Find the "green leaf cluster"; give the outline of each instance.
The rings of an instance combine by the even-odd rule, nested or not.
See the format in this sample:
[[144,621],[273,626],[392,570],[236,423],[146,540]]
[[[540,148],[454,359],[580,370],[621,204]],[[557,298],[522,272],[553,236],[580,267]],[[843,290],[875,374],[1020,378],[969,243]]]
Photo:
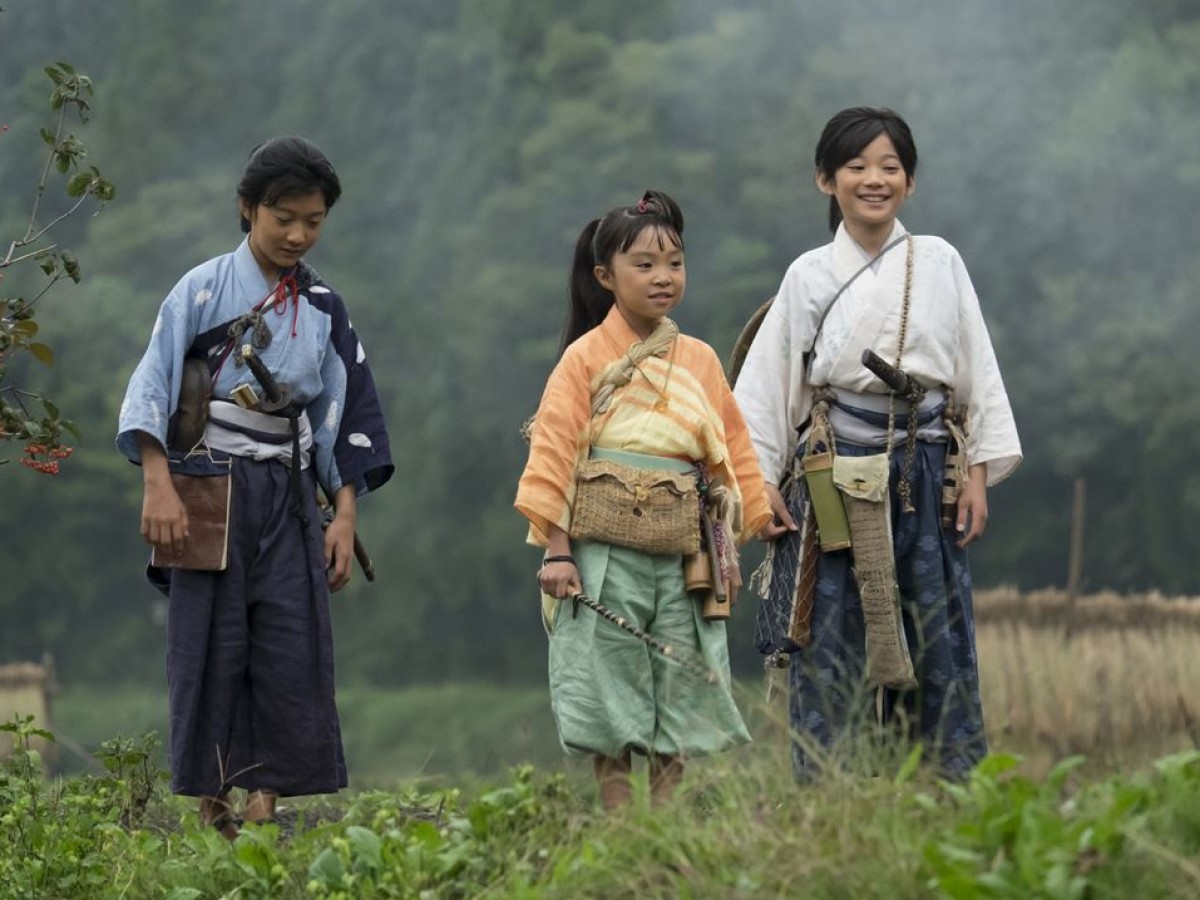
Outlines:
[[[14,740],[13,752],[0,762],[0,843],[6,848],[0,856],[0,895],[15,897],[105,897],[119,872],[114,871],[113,858],[128,846],[128,829],[143,826],[145,808],[151,799],[161,800],[162,773],[154,766],[137,776],[125,777],[118,771],[103,777],[90,776],[66,781],[45,782],[40,754],[30,745],[33,738],[53,740],[51,733],[32,726],[32,717],[17,717],[0,727],[0,735],[7,732]],[[148,734],[139,742],[128,742],[127,757],[136,749],[144,758],[151,751],[155,739]]]
[[[1196,820],[1178,803],[1182,796],[1194,796],[1200,787],[1200,753],[1188,752],[1160,760],[1155,773],[1128,778],[1114,777],[1096,783],[1070,784],[1083,759],[1077,756],[1058,763],[1046,778],[1036,781],[1012,773],[1020,761],[1010,756],[991,756],[973,773],[967,785],[946,787],[949,805],[956,810],[957,822],[924,840],[924,859],[934,875],[929,884],[947,897],[1038,897],[1074,900],[1097,895],[1119,895],[1132,881],[1141,896],[1162,896],[1169,891],[1169,881],[1148,859],[1159,853],[1169,865],[1185,867],[1181,861],[1194,853],[1197,841]],[[1174,836],[1169,850],[1160,844],[1164,824]],[[927,794],[913,799],[929,803]]]
[[[32,339],[38,332],[39,301],[64,277],[77,284],[81,281],[81,266],[75,254],[48,243],[50,231],[79,209],[90,196],[103,203],[114,198],[114,186],[93,166],[77,172],[88,150],[75,134],[64,134],[67,110],[74,108],[80,120],[85,122],[92,90],[92,80],[62,61],[44,69],[54,86],[49,103],[51,111],[58,113],[56,129],[41,127],[38,132],[47,149],[46,168],[32,188],[33,208],[22,234],[13,238],[0,262],[0,278],[22,263],[32,263],[45,276],[35,295],[28,299],[21,296],[0,298],[0,442],[15,442],[24,446],[23,462],[40,471],[56,474],[62,453],[60,439],[63,429],[76,433],[74,423],[60,417],[58,408],[52,401],[9,380],[12,363],[24,353],[48,367],[54,364],[54,353],[49,344]],[[65,195],[75,203],[46,221],[42,204],[51,167],[66,178]],[[39,401],[47,414],[39,420],[31,409],[31,401]]]

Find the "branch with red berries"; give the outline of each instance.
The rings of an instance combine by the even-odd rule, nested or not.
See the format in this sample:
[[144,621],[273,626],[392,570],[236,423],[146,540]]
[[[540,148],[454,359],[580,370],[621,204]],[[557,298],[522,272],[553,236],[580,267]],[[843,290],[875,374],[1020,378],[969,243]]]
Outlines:
[[[113,185],[93,166],[84,165],[87,149],[75,134],[68,131],[68,113],[73,111],[81,123],[86,123],[92,94],[92,80],[65,61],[46,67],[45,72],[54,85],[48,104],[55,115],[55,127],[39,130],[48,152],[34,191],[30,216],[22,234],[9,242],[7,252],[0,256],[0,280],[10,266],[30,262],[41,270],[46,279],[29,297],[0,297],[0,441],[25,444],[19,463],[39,473],[54,475],[72,451],[59,440],[64,429],[79,437],[73,423],[61,417],[56,406],[43,396],[4,384],[11,359],[18,354],[27,354],[46,365],[53,365],[54,355],[50,347],[36,338],[39,328],[35,318],[39,301],[64,278],[79,283],[81,269],[75,257],[48,239],[50,231],[90,201],[104,204],[115,196]],[[64,178],[66,200],[61,209],[47,211],[47,186],[54,172]],[[8,131],[8,125],[0,125],[0,138]],[[35,402],[43,407],[36,413]]]

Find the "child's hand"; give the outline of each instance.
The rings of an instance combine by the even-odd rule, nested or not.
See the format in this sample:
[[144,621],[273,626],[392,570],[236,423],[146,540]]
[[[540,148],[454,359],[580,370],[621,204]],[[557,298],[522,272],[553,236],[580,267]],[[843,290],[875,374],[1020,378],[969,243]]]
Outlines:
[[183,553],[189,533],[189,526],[187,514],[177,492],[169,479],[158,481],[148,480],[145,487],[140,531],[145,541],[155,547],[159,552],[170,555],[178,555]]
[[538,582],[542,592],[557,599],[567,598],[582,592],[582,585],[577,568],[573,561],[546,562],[538,572]]
[[768,482],[764,486],[773,515],[773,519],[764,526],[758,533],[759,539],[765,541],[773,541],[785,534],[799,530],[787,507],[777,486]]
[[324,532],[324,550],[328,584],[331,592],[338,592],[350,582],[352,572],[355,520],[353,516],[335,516]]
[[960,538],[957,544],[961,547],[966,547],[978,540],[983,534],[986,527],[988,512],[986,493],[986,464],[978,464],[970,467],[966,484],[959,496],[956,528]]

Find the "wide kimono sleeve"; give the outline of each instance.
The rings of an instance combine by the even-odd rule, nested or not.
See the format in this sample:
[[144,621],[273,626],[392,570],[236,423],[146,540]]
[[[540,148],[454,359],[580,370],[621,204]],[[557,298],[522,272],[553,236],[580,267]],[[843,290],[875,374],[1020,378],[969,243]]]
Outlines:
[[956,402],[967,404],[967,465],[987,464],[987,486],[995,485],[1009,476],[1021,461],[1023,456],[1012,411],[977,295],[961,256],[955,251],[952,257],[952,273],[959,301],[959,350],[955,365]]
[[528,460],[519,482],[514,506],[530,523],[529,541],[540,546],[548,545],[550,525],[569,531],[575,488],[575,471],[581,456],[586,451],[590,416],[590,377],[581,354],[574,351],[577,345],[571,345],[548,380],[531,428]]
[[742,518],[738,541],[744,543],[754,537],[769,521],[772,514],[764,487],[764,480],[759,461],[750,438],[750,434],[739,406],[723,375],[719,373],[720,409],[723,420],[730,467],[733,472],[742,501]]
[[120,410],[116,444],[121,453],[134,463],[141,461],[137,432],[150,434],[166,449],[169,418],[177,406],[184,360],[198,328],[198,296],[211,289],[193,272],[181,279],[161,304],[148,345],[128,384]]
[[322,392],[308,404],[307,409],[313,428],[314,462],[318,479],[331,497],[344,485],[352,483],[360,496],[385,484],[394,472],[388,435],[376,386],[362,345],[352,325],[342,298],[327,287],[316,285],[309,289],[312,304],[328,312],[330,323],[328,341],[321,367]]
[[805,320],[806,292],[797,261],[789,268],[747,354],[734,390],[765,480],[778,486],[789,466],[796,440],[796,427],[808,417],[812,403],[812,392],[803,373],[803,355],[806,345],[797,323]]

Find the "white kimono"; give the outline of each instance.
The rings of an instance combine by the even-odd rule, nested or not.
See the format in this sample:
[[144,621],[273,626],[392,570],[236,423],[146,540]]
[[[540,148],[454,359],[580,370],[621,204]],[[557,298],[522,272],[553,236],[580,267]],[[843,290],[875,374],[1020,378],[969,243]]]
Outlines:
[[[745,359],[735,390],[766,481],[777,484],[790,464],[798,437],[795,429],[809,417],[813,384],[860,392],[886,392],[884,385],[861,363],[862,350],[869,348],[891,363],[897,354],[905,277],[906,243],[893,248],[854,281],[831,308],[816,342],[810,373],[803,372],[802,355],[812,348],[818,321],[836,293],[869,259],[841,225],[831,243],[804,254],[792,263]],[[987,485],[999,483],[1017,467],[1023,455],[1010,406],[976,294],[960,255],[950,244],[936,236],[914,236],[914,271],[906,341],[900,367],[928,387],[953,387],[956,403],[967,405],[967,464],[987,464]],[[886,244],[907,233],[898,220]]]

